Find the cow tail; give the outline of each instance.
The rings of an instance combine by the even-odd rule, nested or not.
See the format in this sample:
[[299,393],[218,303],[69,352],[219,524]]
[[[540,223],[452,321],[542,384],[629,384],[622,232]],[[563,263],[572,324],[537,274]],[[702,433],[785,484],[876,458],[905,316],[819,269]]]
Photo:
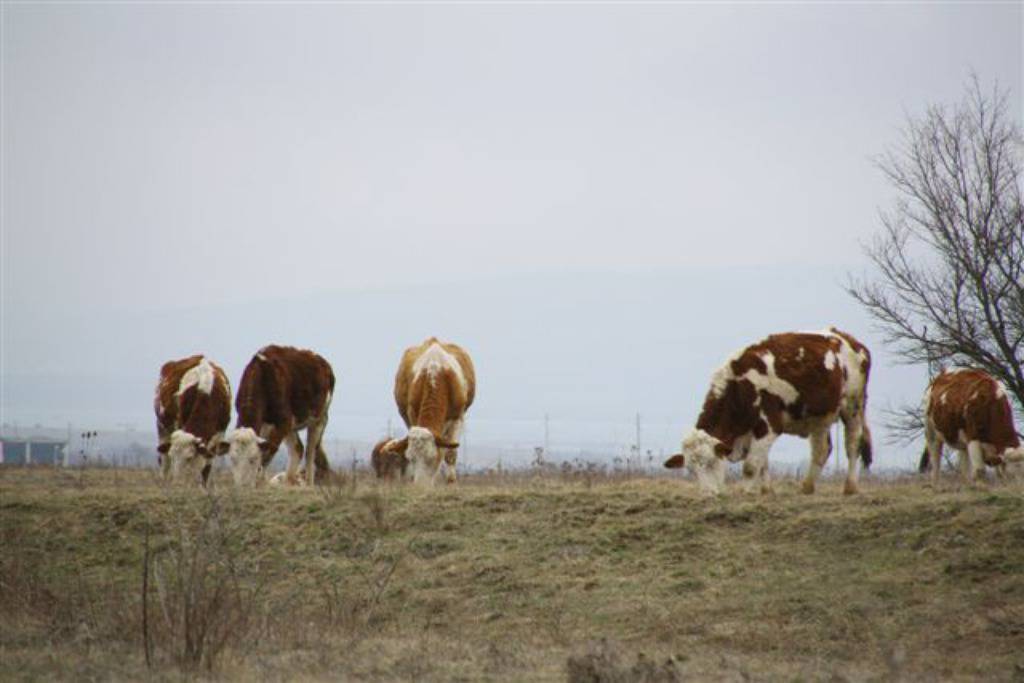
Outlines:
[[927,472],[930,468],[930,454],[928,448],[925,446],[920,457],[918,468],[919,473],[923,473]]
[[869,469],[873,461],[872,441],[870,427],[865,423],[862,428],[858,446],[858,452],[865,469]]

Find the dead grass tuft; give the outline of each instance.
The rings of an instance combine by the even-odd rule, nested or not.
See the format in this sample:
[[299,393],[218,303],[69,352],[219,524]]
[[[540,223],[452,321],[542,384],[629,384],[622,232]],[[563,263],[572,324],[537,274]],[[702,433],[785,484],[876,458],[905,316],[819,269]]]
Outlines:
[[641,652],[637,655],[635,661],[630,663],[628,657],[623,654],[621,646],[610,642],[606,638],[587,644],[583,652],[569,657],[567,663],[567,683],[677,683],[685,679],[675,657],[666,658],[658,662]]

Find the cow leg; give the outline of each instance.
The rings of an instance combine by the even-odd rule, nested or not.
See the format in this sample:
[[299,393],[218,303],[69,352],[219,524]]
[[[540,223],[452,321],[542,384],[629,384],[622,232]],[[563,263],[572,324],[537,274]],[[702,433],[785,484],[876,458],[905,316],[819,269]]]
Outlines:
[[321,447],[321,439],[327,424],[326,417],[311,424],[307,430],[307,442],[305,452],[306,480],[309,486],[313,486],[315,483],[317,454]]
[[969,458],[966,449],[958,448],[957,451],[957,463],[956,467],[958,472],[961,484],[969,480]]
[[858,493],[859,464],[860,458],[860,445],[863,432],[863,412],[843,417],[844,427],[844,442],[846,454],[848,461],[848,469],[843,491],[844,495],[850,495]]
[[[456,483],[456,473],[457,449],[443,449],[443,460],[445,464],[446,476],[447,483],[452,484]],[[442,431],[442,437],[444,440],[457,443],[461,435],[463,427],[463,419],[448,421]]]
[[289,454],[289,458],[285,480],[288,485],[294,485],[298,483],[297,478],[297,473],[302,459],[303,451],[303,445],[297,431],[294,431],[284,438]]
[[170,470],[171,466],[170,458],[165,454],[158,454],[159,464],[163,479],[169,481],[171,474]]
[[830,429],[826,428],[809,434],[810,448],[810,462],[807,474],[802,483],[801,490],[803,494],[814,494],[817,479],[825,466],[832,451],[832,442],[830,434]]
[[935,430],[926,425],[925,431],[926,447],[929,457],[931,472],[931,483],[933,487],[937,489],[939,485],[941,466],[941,460],[943,448],[943,444]]
[[[158,443],[158,447],[170,442],[171,431],[165,429],[159,419],[157,423]],[[158,465],[164,478],[168,479],[170,475],[170,466],[169,459],[158,451]]]
[[768,469],[768,454],[777,436],[769,432],[764,437],[754,440],[750,445],[746,461],[752,466],[753,472],[752,489],[758,487],[763,495],[771,492],[770,479]]
[[968,466],[968,481],[970,485],[975,486],[982,484],[985,466],[981,442],[975,441],[970,441],[967,446]]

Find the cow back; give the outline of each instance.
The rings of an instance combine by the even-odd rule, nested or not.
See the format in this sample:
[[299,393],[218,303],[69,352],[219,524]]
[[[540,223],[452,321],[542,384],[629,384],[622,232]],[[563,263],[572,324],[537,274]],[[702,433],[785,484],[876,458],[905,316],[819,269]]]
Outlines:
[[942,373],[935,378],[929,388],[926,408],[927,419],[948,444],[959,444],[961,435],[968,441],[979,441],[993,446],[998,454],[1006,449],[1019,447],[1020,441],[1013,426],[1013,415],[1007,394],[999,382],[983,371],[974,369],[961,369]]
[[335,385],[335,376],[329,363],[316,353],[302,349],[272,345],[265,347],[255,354],[244,370],[237,397],[238,425],[258,429],[264,424],[284,425],[293,422],[301,424],[324,412]]

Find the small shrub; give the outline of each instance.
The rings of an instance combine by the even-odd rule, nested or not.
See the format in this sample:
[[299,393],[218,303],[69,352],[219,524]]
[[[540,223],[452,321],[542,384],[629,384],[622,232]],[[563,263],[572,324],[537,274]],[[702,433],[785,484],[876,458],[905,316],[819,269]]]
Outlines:
[[[151,640],[156,649],[161,650],[185,672],[203,667],[212,671],[220,654],[229,646],[244,649],[251,642],[263,596],[263,586],[257,561],[243,552],[248,534],[240,514],[225,509],[223,502],[213,494],[201,497],[197,518],[189,515],[190,500],[182,498],[183,508],[175,521],[170,542],[152,553],[147,542],[143,566],[143,627],[148,658]],[[152,567],[152,581],[148,576]]]

